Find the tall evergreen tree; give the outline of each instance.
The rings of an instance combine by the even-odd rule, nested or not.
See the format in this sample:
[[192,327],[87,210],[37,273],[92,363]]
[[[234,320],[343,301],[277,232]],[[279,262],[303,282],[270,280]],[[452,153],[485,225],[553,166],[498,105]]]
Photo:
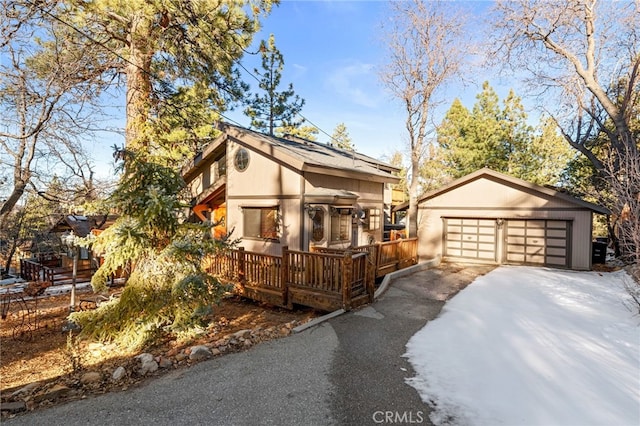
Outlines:
[[[99,290],[113,272],[124,270],[131,273],[120,301],[90,312],[76,312],[72,319],[83,325],[83,333],[136,346],[143,345],[164,332],[184,330],[205,317],[207,309],[222,294],[223,286],[201,269],[202,257],[225,244],[211,239],[209,226],[186,223],[184,213],[188,207],[179,168],[188,152],[181,141],[191,141],[216,134],[208,125],[215,116],[212,111],[223,109],[228,101],[238,99],[244,92],[234,65],[250,44],[254,33],[259,29],[259,18],[270,11],[272,0],[219,0],[152,2],[146,0],[53,2],[51,6],[26,0],[14,0],[16,4],[25,3],[24,8],[16,7],[13,11],[49,9],[27,19],[54,19],[80,31],[71,31],[81,42],[74,45],[58,43],[82,58],[89,52],[98,60],[91,66],[81,68],[75,75],[99,75],[107,86],[124,82],[126,86],[126,147],[119,152],[124,171],[117,189],[108,201],[108,206],[122,214],[116,223],[96,239],[94,249],[104,255],[104,262],[93,278],[94,289]],[[188,89],[176,90],[175,81],[180,81]],[[19,21],[12,27],[18,32],[22,27]],[[110,74],[126,78],[108,78]],[[0,28],[4,31],[6,23],[2,21]]]
[[339,123],[334,130],[329,143],[332,146],[345,150],[354,151],[355,149],[345,124],[343,123]]
[[268,41],[261,41],[260,51],[262,58],[262,72],[254,68],[254,73],[260,77],[259,86],[264,94],[254,94],[244,112],[251,118],[251,126],[270,135],[275,135],[278,128],[290,130],[300,127],[304,120],[296,119],[297,114],[301,111],[305,101],[295,94],[292,82],[286,90],[278,91],[284,66],[283,56],[275,44],[275,36],[271,34]]
[[539,184],[558,184],[562,178],[563,172],[572,156],[570,150],[560,142],[561,136],[554,130],[551,122],[547,118],[535,128],[527,123],[527,115],[519,97],[511,90],[500,108],[500,99],[488,82],[484,82],[482,93],[477,95],[477,100],[471,111],[465,108],[458,99],[454,100],[438,130],[438,139],[446,169],[451,177],[458,178],[481,168],[486,167]]

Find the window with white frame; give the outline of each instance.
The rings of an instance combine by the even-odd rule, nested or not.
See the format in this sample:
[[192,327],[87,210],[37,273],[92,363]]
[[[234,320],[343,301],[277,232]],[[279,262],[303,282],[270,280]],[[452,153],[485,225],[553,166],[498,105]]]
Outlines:
[[368,231],[372,231],[379,230],[381,226],[381,210],[377,208],[369,208],[365,210],[365,216],[363,225],[363,229]]
[[243,207],[243,237],[249,238],[270,239],[278,239],[279,206],[274,206],[272,207]]

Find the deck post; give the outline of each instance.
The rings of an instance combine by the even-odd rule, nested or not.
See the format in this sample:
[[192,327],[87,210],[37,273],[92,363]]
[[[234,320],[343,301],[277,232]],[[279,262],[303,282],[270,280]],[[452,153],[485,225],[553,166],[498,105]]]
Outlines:
[[239,281],[242,287],[244,288],[246,284],[245,263],[245,251],[244,247],[239,247],[238,250],[238,273]]
[[282,249],[281,274],[282,297],[283,305],[292,308],[292,305],[289,304],[288,297],[288,285],[289,265],[288,246],[284,246]]
[[376,268],[376,278],[378,275],[378,271],[380,267],[381,262],[382,250],[382,243],[377,243],[376,246],[375,266]]
[[343,309],[347,310],[347,311],[351,309],[351,289],[353,278],[353,265],[352,252],[347,250],[344,255],[342,261],[343,267],[342,272],[342,295]]
[[368,295],[369,303],[373,303],[374,299],[375,291],[375,281],[377,273],[377,269],[374,258],[375,257],[367,255],[366,260],[366,276],[365,287]]

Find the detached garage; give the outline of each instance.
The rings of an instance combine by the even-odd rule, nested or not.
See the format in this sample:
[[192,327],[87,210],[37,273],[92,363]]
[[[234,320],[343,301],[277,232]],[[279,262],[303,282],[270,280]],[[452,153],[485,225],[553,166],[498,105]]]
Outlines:
[[610,214],[607,209],[548,188],[532,184],[485,168],[459,179],[440,189],[427,194],[418,200],[418,254],[422,259],[440,256],[445,260],[467,262],[538,265],[581,270],[591,270],[592,231],[593,213]]

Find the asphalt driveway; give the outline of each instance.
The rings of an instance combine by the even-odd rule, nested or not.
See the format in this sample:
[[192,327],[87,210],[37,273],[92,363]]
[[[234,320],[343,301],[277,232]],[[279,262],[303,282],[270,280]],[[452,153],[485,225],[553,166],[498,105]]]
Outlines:
[[490,271],[492,267],[482,266],[460,267],[450,265],[417,272],[394,280],[385,293],[372,305],[341,315],[287,338],[263,343],[245,352],[226,355],[166,374],[138,388],[74,402],[26,414],[2,422],[11,425],[155,425],[357,425],[380,424],[429,424],[428,410],[414,389],[405,383],[405,379],[414,375],[411,367],[403,356],[408,339],[438,314],[447,299],[469,283],[478,275]]

